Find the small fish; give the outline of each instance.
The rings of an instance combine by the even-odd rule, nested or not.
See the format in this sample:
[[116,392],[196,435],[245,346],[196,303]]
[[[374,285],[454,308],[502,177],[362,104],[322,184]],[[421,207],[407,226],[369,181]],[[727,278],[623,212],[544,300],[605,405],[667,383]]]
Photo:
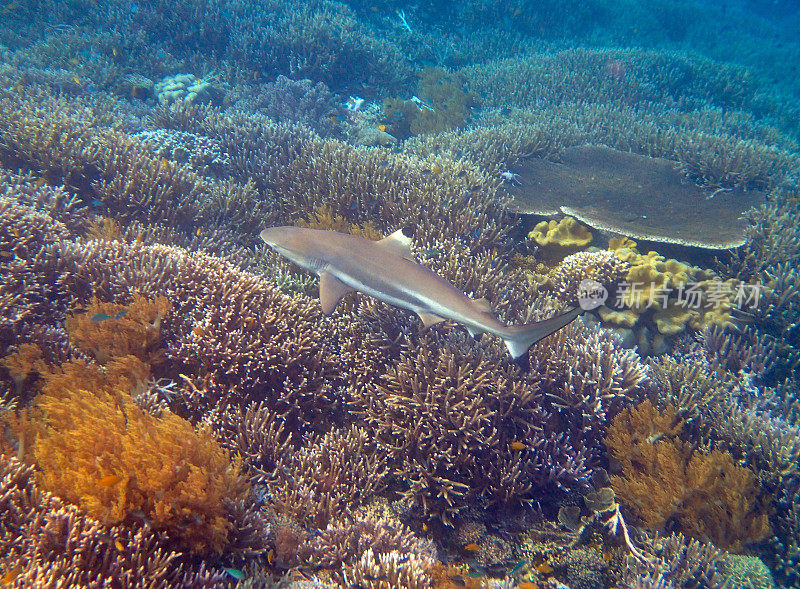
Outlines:
[[128,310],[126,309],[124,309],[120,311],[115,315],[115,319],[119,320],[120,319],[124,317],[128,312]]
[[435,165],[432,170],[434,174],[440,174],[443,170],[441,166]]
[[97,207],[101,207],[103,206],[103,202],[95,199],[95,200],[90,201],[90,204],[93,206]]
[[267,559],[268,563],[270,566],[274,565],[275,559],[275,553],[273,549],[270,549],[267,554]]
[[136,97],[138,92],[138,86],[134,85],[131,90],[131,95],[132,97]]
[[1,251],[0,252],[0,257],[8,259],[10,259],[14,257],[14,253],[9,251],[3,250]]
[[422,530],[425,532],[427,532],[429,528],[428,524],[424,522],[422,524]]
[[103,313],[98,313],[94,315],[89,319],[93,322],[100,322],[111,318],[111,316]]
[[208,332],[200,326],[198,325],[193,328],[192,331],[193,334],[198,337],[204,337],[208,335]]
[[378,127],[380,131],[385,132],[386,128],[386,125],[384,124],[379,124]]
[[543,574],[547,575],[552,573],[554,571],[553,567],[552,567],[546,563],[541,563],[535,567],[536,571]]
[[596,268],[596,266],[595,265],[591,265],[586,267],[587,272],[593,272]]
[[165,169],[169,169],[169,161],[164,157],[162,157],[161,162],[161,167]]
[[0,580],[4,583],[12,583],[19,575],[21,571],[20,565],[16,565],[8,570],[3,576]]
[[513,13],[514,16],[518,16],[522,13],[522,9],[521,8],[517,8]]
[[235,568],[229,567],[225,567],[224,570],[232,577],[238,580],[241,580],[244,576],[243,572],[240,570]]
[[119,541],[121,540],[115,540],[114,544],[117,550],[121,552],[125,551],[124,550],[124,545]]
[[103,477],[98,481],[98,485],[103,488],[110,488],[116,484],[120,481],[120,477],[115,474],[110,474]]
[[442,254],[440,253],[442,252],[438,249],[434,248],[431,249],[423,250],[422,255],[427,256],[434,256]]
[[485,571],[478,569],[472,569],[467,573],[469,577],[474,578],[476,578],[481,577],[485,575]]
[[76,58],[71,58],[68,62],[72,65],[79,65],[80,63],[80,61]]
[[74,83],[80,86],[82,83],[81,79],[77,76],[73,76],[72,79]]
[[516,585],[516,589],[539,589],[538,585],[534,583],[529,581],[525,581]]
[[119,54],[117,48],[115,47],[113,48],[112,49],[112,54],[114,58],[118,57]]
[[509,444],[509,446],[514,450],[522,450],[526,448],[526,446],[523,442],[519,441],[514,441]]
[[526,560],[522,560],[518,562],[517,562],[510,571],[509,574],[513,574],[519,570],[525,565],[527,561]]
[[473,542],[465,545],[464,548],[467,551],[472,552],[476,552],[480,550],[481,549],[479,545]]
[[36,188],[40,188],[41,187],[45,184],[46,180],[42,177],[39,178],[38,177],[34,184]]
[[789,202],[796,203],[800,202],[800,198],[796,197],[791,197],[787,200],[789,200]]
[[199,226],[196,230],[196,236],[198,236],[199,237],[201,233],[201,229]]

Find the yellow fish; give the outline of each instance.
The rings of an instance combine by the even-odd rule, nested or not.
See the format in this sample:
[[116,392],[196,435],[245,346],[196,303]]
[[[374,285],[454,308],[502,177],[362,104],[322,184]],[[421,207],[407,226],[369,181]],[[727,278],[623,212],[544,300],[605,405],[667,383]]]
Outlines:
[[124,551],[124,547],[123,545],[119,540],[115,540],[115,546],[117,549],[117,550],[121,552]]
[[464,549],[470,552],[476,552],[480,550],[481,549],[479,545],[473,542],[474,543],[469,543],[464,546]]
[[118,57],[118,51],[116,47],[115,47],[113,48],[112,49],[112,54],[114,58]]
[[44,185],[46,181],[44,178],[41,177],[37,179],[34,184],[36,188],[39,188]]
[[77,76],[73,76],[72,79],[77,85],[82,85],[82,83],[81,79]]
[[386,125],[384,124],[379,124],[378,127],[380,131],[385,132],[386,128]]
[[521,450],[525,448],[527,446],[522,442],[518,441],[514,441],[509,444],[512,449],[515,450]]
[[169,169],[169,161],[164,157],[162,157],[161,162],[161,164],[162,168],[167,169]]

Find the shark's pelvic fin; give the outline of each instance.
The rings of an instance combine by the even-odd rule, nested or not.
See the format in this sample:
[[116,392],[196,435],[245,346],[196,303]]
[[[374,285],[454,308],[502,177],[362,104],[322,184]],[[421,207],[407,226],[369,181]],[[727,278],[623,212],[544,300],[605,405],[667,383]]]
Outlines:
[[476,309],[480,310],[479,311],[493,315],[493,311],[490,302],[484,297],[482,298],[473,300]]
[[403,228],[376,242],[378,246],[397,255],[412,260],[412,252],[411,248],[413,232],[412,228]]
[[319,274],[320,280],[319,291],[320,289],[320,303],[324,314],[329,315],[333,312],[343,296],[354,290],[329,273],[324,271]]
[[424,325],[426,329],[444,320],[445,319],[434,314],[422,311],[418,311],[417,313]]

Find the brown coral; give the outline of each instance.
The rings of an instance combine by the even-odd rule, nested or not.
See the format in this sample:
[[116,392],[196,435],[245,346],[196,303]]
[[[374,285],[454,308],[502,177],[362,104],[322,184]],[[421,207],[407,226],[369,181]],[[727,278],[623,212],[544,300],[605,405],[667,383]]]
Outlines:
[[662,530],[669,521],[690,537],[711,541],[717,546],[733,551],[741,550],[744,545],[763,539],[770,534],[769,521],[756,477],[751,470],[736,465],[729,454],[716,450],[704,455],[676,437],[682,426],[671,406],[660,414],[647,399],[637,407],[623,411],[609,427],[606,443],[621,474],[611,478],[612,486],[619,497],[634,510],[638,518],[650,529]]

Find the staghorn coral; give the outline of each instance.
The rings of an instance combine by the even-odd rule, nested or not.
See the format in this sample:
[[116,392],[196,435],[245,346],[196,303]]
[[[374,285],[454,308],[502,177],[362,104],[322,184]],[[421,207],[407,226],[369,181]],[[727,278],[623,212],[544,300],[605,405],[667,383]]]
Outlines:
[[373,382],[363,382],[353,394],[353,408],[375,431],[381,447],[388,452],[397,471],[404,495],[421,515],[434,517],[448,526],[478,496],[490,503],[511,504],[533,497],[541,488],[551,486],[567,488],[581,484],[588,475],[584,447],[567,432],[543,430],[551,418],[542,408],[536,384],[500,360],[502,351],[476,347],[453,335],[443,338],[429,331],[419,342],[402,348],[399,359]]
[[329,432],[317,439],[307,439],[302,447],[281,456],[277,462],[276,467],[265,479],[271,491],[272,500],[278,513],[290,517],[303,524],[324,528],[331,521],[344,516],[352,509],[368,501],[385,488],[387,476],[387,457],[377,449],[366,429],[352,425],[349,429]]
[[541,389],[563,416],[564,420],[583,432],[589,429],[599,432],[603,431],[608,420],[625,406],[642,398],[647,374],[647,367],[634,352],[622,348],[620,338],[611,332],[597,327],[587,328],[578,322],[574,322],[533,347],[529,354],[531,371],[537,375]]
[[300,123],[312,129],[322,137],[336,136],[341,133],[336,123],[337,117],[343,115],[345,110],[323,82],[313,82],[307,79],[295,80],[279,74],[274,81],[258,86],[257,89],[239,99],[236,103],[236,107],[265,115],[278,123]]
[[580,282],[589,278],[599,283],[609,291],[613,291],[615,285],[627,276],[629,269],[629,264],[619,258],[611,251],[600,251],[596,252],[578,252],[565,257],[561,262],[550,274],[549,278],[556,298],[565,303],[573,306],[577,305]]
[[682,427],[673,408],[669,407],[662,413],[657,412],[648,399],[634,408],[625,410],[613,420],[606,437],[606,443],[621,475],[611,476],[611,484],[618,496],[633,509],[645,526],[653,530],[662,530],[668,521],[692,538],[711,541],[723,548],[738,552],[747,544],[761,540],[770,534],[770,526],[756,477],[751,470],[736,465],[730,454],[716,450],[704,455],[676,438]]
[[242,404],[251,399],[263,400],[287,422],[287,429],[299,437],[305,431],[327,421],[336,404],[328,379],[334,369],[333,359],[325,353],[326,334],[316,304],[299,296],[287,297],[258,276],[238,270],[218,258],[177,248],[96,241],[74,246],[82,272],[97,288],[96,295],[106,299],[121,300],[130,290],[151,297],[166,296],[175,303],[169,324],[163,328],[169,332],[166,352],[168,363],[180,362],[184,371],[192,374],[192,385],[183,389],[187,409],[197,420],[223,397]]
[[626,562],[625,581],[632,587],[644,587],[650,589],[664,589],[690,587],[700,585],[709,589],[725,589],[732,586],[730,576],[724,572],[726,555],[712,544],[688,538],[680,533],[673,533],[667,536],[662,536],[657,533],[653,536],[644,536],[643,541],[643,550],[655,558],[647,562],[631,559]]
[[372,550],[375,556],[392,552],[409,555],[420,558],[431,558],[435,556],[435,551],[429,543],[420,539],[400,522],[377,517],[368,516],[361,518],[354,518],[345,517],[331,522],[316,536],[300,546],[298,552],[302,560],[316,567],[338,570],[343,566],[353,566],[367,550]]
[[435,562],[431,558],[393,551],[385,554],[375,553],[370,547],[353,565],[344,567],[342,573],[349,582],[360,585],[368,589],[429,589],[433,587],[433,582],[428,573],[434,566]]

